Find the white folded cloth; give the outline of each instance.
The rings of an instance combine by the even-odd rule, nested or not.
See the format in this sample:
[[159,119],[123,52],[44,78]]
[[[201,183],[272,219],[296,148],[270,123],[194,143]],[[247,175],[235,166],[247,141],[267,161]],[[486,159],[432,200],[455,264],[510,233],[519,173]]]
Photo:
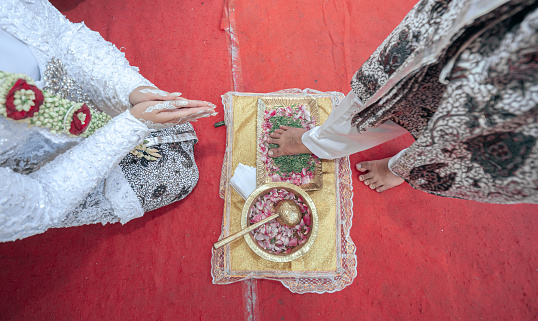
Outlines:
[[230,181],[231,186],[242,196],[242,198],[246,200],[251,193],[256,189],[256,168],[239,163],[234,172],[234,174]]

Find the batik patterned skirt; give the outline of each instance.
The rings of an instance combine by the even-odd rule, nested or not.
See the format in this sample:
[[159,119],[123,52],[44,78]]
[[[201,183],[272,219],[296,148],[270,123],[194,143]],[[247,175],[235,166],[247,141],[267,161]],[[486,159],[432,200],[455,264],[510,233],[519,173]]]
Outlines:
[[419,2],[401,23],[353,77],[352,88],[363,101],[365,107],[353,117],[352,122],[359,132],[390,119],[406,128],[417,139],[390,168],[415,188],[437,195],[495,203],[538,203],[538,150],[536,142],[538,134],[538,14],[536,1],[489,1],[487,9],[482,1],[467,1],[427,0]]

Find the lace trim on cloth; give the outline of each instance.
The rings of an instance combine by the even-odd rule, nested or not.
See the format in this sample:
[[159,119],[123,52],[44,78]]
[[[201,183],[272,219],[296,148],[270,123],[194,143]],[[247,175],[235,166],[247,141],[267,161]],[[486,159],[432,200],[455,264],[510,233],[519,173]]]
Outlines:
[[[246,272],[230,271],[230,256],[226,246],[212,252],[212,279],[214,284],[227,284],[253,278],[261,278],[279,281],[293,293],[330,293],[339,291],[350,285],[357,274],[357,265],[356,248],[349,234],[352,223],[353,212],[351,174],[349,158],[345,157],[335,160],[335,170],[338,174],[336,182],[337,204],[337,220],[336,224],[337,232],[337,266],[335,271],[325,271],[321,272],[309,271],[296,272],[290,271],[250,271]],[[233,173],[232,164],[233,123],[232,96],[259,96],[259,94],[231,92],[222,96],[225,120],[227,127],[227,144],[224,159],[220,187],[220,195],[225,201],[225,214],[222,225],[222,232],[230,234],[230,218],[227,214],[231,205],[231,199],[228,183]],[[336,92],[322,92],[311,89],[288,89],[263,95],[266,96],[301,95],[311,95],[315,98],[330,97],[334,108],[344,99],[344,94]]]

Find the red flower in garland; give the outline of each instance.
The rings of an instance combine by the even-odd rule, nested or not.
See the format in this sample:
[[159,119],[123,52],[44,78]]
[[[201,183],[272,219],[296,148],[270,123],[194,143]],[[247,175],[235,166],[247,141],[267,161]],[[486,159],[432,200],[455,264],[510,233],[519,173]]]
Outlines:
[[85,104],[83,104],[80,109],[79,109],[73,113],[73,117],[69,131],[71,134],[75,135],[79,135],[85,131],[88,127],[90,123],[91,119],[91,115],[89,107]]
[[[17,120],[33,117],[34,114],[39,111],[40,107],[43,103],[44,98],[42,92],[36,86],[30,85],[23,79],[18,79],[14,85],[8,93],[6,97],[6,111],[7,117],[12,119]],[[28,110],[18,110],[15,104],[15,93],[18,91],[23,90],[21,89],[32,91],[36,97],[33,100],[34,106],[29,106]]]

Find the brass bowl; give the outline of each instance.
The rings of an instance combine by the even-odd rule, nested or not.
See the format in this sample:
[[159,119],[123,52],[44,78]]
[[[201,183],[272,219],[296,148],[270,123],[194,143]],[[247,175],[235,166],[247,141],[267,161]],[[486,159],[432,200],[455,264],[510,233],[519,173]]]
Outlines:
[[290,252],[283,254],[277,254],[269,252],[260,246],[254,238],[252,232],[244,235],[245,240],[250,248],[259,256],[267,260],[274,262],[289,262],[301,257],[309,251],[313,244],[317,236],[319,223],[318,215],[314,203],[308,194],[301,188],[293,184],[281,182],[275,183],[267,183],[257,188],[247,199],[243,207],[241,221],[241,228],[244,229],[249,225],[248,214],[251,207],[259,197],[268,193],[273,189],[284,189],[296,195],[301,197],[309,208],[312,215],[311,228],[306,242],[296,246]]

